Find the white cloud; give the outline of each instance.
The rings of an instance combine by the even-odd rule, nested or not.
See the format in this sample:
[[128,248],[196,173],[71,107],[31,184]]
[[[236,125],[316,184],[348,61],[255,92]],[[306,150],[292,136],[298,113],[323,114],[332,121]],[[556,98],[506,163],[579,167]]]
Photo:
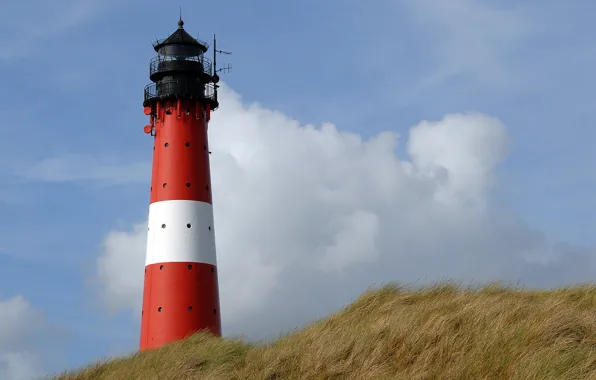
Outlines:
[[3,2],[0,17],[0,60],[13,59],[27,57],[36,54],[42,42],[58,37],[65,33],[68,29],[80,25],[107,8],[106,7],[114,4],[113,0],[66,0],[51,2],[35,0],[20,0],[22,1]]
[[516,2],[508,4],[478,0],[456,0],[445,2],[434,0],[403,0],[399,12],[408,11],[409,21],[416,25],[415,33],[425,41],[431,55],[431,61],[436,63],[418,84],[416,88],[407,90],[419,92],[433,88],[453,78],[468,77],[474,84],[491,88],[524,88],[528,74],[527,70],[520,74],[515,58],[531,37],[541,31],[543,26],[538,20],[537,14],[542,14],[541,9],[527,2]]
[[[436,121],[424,121],[412,127],[405,148],[410,160],[400,160],[397,155],[400,136],[392,132],[384,132],[366,140],[356,134],[338,130],[334,125],[304,126],[282,114],[256,105],[244,106],[237,94],[222,88],[222,109],[214,113],[210,129],[215,218],[224,330],[228,334],[242,333],[254,338],[272,335],[326,314],[359,294],[372,284],[390,281],[421,282],[450,278],[479,282],[502,280],[544,286],[592,279],[594,274],[593,252],[585,248],[563,245],[551,246],[543,235],[524,226],[507,210],[493,205],[491,195],[495,188],[495,169],[506,156],[509,135],[498,119],[480,114],[453,114]],[[108,235],[98,262],[98,277],[106,302],[114,309],[131,308],[138,313],[141,299],[146,231],[142,223],[131,232],[115,231]]]
[[117,184],[135,182],[143,182],[146,178],[146,173],[150,172],[151,167],[151,163],[134,163],[126,165],[119,164],[117,158],[97,160],[81,155],[63,155],[61,156],[44,159],[34,165],[16,170],[14,174],[26,180],[53,182],[89,181],[100,182],[104,184]]
[[[128,307],[132,305],[135,310],[140,310],[140,299],[138,298],[139,288],[139,283],[143,281],[143,265],[139,266],[138,260],[140,255],[135,253],[145,251],[146,243],[144,239],[139,239],[138,236],[145,236],[147,229],[147,223],[142,223],[134,226],[131,232],[114,231],[108,234],[102,245],[102,254],[98,260],[97,267],[98,278],[103,280],[103,291],[102,296],[107,297],[104,301],[112,311]],[[130,268],[129,272],[123,275],[118,268]],[[117,275],[113,274],[116,269]],[[143,261],[145,257],[141,257]],[[133,268],[137,268],[136,272]]]
[[0,378],[7,380],[32,380],[40,378],[43,374],[38,368],[39,364],[38,357],[26,352],[19,353],[12,353],[0,354]]
[[33,380],[44,374],[40,370],[39,358],[32,348],[35,342],[43,332],[46,327],[45,319],[42,313],[36,309],[22,296],[16,296],[8,299],[0,300],[0,345],[0,378],[8,380]]
[[353,213],[337,221],[337,231],[333,237],[333,243],[326,247],[322,257],[318,264],[317,269],[324,271],[342,270],[354,264],[370,262],[375,262],[378,258],[378,252],[376,246],[376,241],[379,231],[379,219],[377,215],[369,211],[358,210]]

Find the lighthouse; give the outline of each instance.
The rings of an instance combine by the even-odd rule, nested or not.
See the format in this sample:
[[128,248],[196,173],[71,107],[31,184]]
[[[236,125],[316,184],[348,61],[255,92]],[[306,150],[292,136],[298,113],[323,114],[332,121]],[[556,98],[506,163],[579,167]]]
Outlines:
[[213,63],[204,55],[208,50],[208,44],[193,37],[184,30],[184,22],[180,18],[177,30],[165,39],[156,41],[153,46],[157,56],[150,60],[149,75],[152,82],[144,88],[144,113],[150,119],[143,132],[153,137],[153,155],[141,323],[140,350],[153,349],[184,338],[199,331],[208,331],[217,336],[221,336],[221,327],[211,182],[208,137],[208,125],[211,113],[218,107],[217,93],[218,71],[215,66],[215,45]]

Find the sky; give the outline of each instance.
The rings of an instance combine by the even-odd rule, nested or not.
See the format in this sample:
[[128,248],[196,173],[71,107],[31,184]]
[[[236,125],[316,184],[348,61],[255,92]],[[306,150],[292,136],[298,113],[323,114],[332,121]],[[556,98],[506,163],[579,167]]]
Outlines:
[[[179,0],[187,32],[207,41],[217,32],[218,48],[234,52],[218,61],[232,64],[232,72],[223,77],[219,107],[209,125],[216,237],[224,335],[256,340],[274,338],[341,308],[371,286],[391,282],[419,285],[449,279],[472,285],[498,281],[530,287],[550,288],[594,281],[596,274],[596,208],[593,142],[596,136],[593,111],[596,57],[596,28],[591,21],[596,3],[523,0],[406,0],[265,2],[232,0],[208,3]],[[27,380],[90,363],[101,358],[134,352],[138,346],[152,142],[143,132],[142,89],[148,82],[148,63],[155,53],[150,42],[174,32],[180,8],[151,0],[54,0],[0,1],[0,131],[4,142],[0,157],[0,379]]]

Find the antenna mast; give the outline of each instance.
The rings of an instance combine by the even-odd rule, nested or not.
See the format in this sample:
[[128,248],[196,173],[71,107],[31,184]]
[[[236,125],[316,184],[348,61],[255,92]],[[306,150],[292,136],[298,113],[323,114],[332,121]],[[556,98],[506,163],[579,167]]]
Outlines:
[[214,85],[215,99],[217,99],[217,91],[220,86],[217,83],[219,82],[220,78],[217,73],[219,72],[230,73],[232,68],[229,62],[224,68],[217,69],[217,54],[231,55],[233,53],[229,51],[217,50],[216,41],[216,36],[214,33],[213,42],[213,81]]

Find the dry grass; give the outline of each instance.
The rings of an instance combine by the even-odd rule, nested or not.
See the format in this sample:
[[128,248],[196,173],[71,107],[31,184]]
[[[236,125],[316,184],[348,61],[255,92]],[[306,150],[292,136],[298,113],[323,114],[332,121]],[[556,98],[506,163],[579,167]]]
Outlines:
[[198,334],[184,341],[160,349],[94,365],[56,377],[61,380],[136,379],[150,380],[219,379],[278,379],[369,379],[373,380],[394,379],[414,380],[435,379],[537,379],[596,379],[596,285],[546,291],[519,290],[495,286],[478,289],[464,289],[452,284],[443,284],[429,288],[415,290],[392,286],[368,292],[347,308],[306,328],[266,345],[251,345],[238,340],[223,340]]

